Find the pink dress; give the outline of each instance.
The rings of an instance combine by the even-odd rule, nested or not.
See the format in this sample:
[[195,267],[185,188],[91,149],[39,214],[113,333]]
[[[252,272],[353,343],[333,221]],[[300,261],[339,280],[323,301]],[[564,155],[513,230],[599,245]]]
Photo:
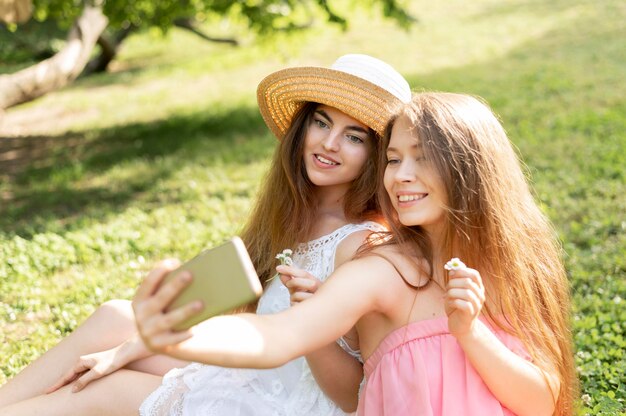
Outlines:
[[[447,317],[443,317],[415,322],[394,331],[385,338],[364,365],[364,369],[366,381],[361,392],[357,412],[358,416],[487,416],[509,416],[514,414],[495,398],[471,365],[454,337],[448,332]],[[519,339],[499,329],[488,326],[511,351],[526,359],[531,360]]]

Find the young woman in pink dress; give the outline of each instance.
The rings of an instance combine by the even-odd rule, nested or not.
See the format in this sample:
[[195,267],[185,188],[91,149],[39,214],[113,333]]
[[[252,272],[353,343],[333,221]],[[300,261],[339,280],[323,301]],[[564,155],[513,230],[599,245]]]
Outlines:
[[[389,126],[381,168],[381,203],[392,231],[354,260],[339,267],[315,295],[284,312],[263,316],[244,314],[212,318],[186,332],[173,332],[171,326],[195,312],[200,305],[192,304],[164,314],[165,305],[186,285],[183,279],[159,286],[168,265],[152,271],[137,292],[134,308],[141,336],[151,349],[177,358],[235,367],[273,367],[326,345],[356,325],[365,366],[365,382],[361,389],[358,414],[363,416],[432,415],[571,415],[577,387],[568,321],[569,311],[568,284],[561,259],[561,250],[551,226],[534,201],[516,155],[500,123],[486,105],[464,94],[425,93],[416,95]],[[301,272],[284,265],[277,267],[286,282],[299,277]]]

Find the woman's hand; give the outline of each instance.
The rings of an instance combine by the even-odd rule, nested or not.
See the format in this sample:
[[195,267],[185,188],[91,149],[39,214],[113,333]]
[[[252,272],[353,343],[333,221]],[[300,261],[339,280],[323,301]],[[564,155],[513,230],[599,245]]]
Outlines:
[[124,367],[133,362],[148,357],[151,353],[146,348],[139,336],[136,334],[117,346],[113,348],[103,351],[85,355],[79,357],[75,365],[54,384],[45,391],[48,394],[53,392],[73,382],[72,392],[77,392],[83,389],[91,382],[114,372]]
[[449,270],[449,280],[444,298],[445,310],[448,317],[448,325],[450,333],[458,339],[463,336],[470,333],[478,316],[479,316],[485,301],[485,292],[481,277],[479,272],[473,269],[464,266],[456,270]]
[[318,290],[322,283],[322,282],[305,270],[303,269],[292,266],[280,265],[276,269],[280,276],[281,282],[288,288],[290,295],[290,300],[292,305],[303,301],[309,298]]
[[181,331],[175,331],[173,327],[202,310],[202,302],[192,302],[179,308],[165,312],[167,307],[192,280],[191,272],[183,272],[173,279],[164,284],[161,284],[166,275],[177,268],[181,264],[175,260],[165,260],[157,265],[144,280],[138,289],[132,304],[139,333],[144,343],[150,350],[160,353],[167,353],[168,348],[192,337],[191,330]]
[[65,374],[53,385],[44,392],[47,394],[51,393],[73,382],[72,392],[77,392],[85,388],[91,382],[107,375],[125,366],[129,361],[120,357],[120,346],[111,349],[96,353],[81,356],[72,369]]

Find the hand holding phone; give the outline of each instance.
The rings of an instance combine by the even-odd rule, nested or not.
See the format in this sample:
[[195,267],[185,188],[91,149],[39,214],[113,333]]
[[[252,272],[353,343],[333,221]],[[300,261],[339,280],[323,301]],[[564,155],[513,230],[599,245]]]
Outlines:
[[223,245],[203,251],[195,257],[167,275],[163,280],[162,284],[175,278],[182,272],[186,270],[192,274],[193,280],[167,307],[166,312],[180,307],[195,301],[201,301],[205,307],[200,312],[174,326],[174,330],[184,330],[213,316],[223,313],[254,301],[262,294],[262,287],[249,255],[242,240],[238,237],[235,237]]

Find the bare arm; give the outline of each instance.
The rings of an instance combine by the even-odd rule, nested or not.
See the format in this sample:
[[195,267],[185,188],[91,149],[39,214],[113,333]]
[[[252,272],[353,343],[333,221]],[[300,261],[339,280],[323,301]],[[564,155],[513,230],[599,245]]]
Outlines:
[[[555,399],[558,392],[558,382],[555,378],[545,374],[537,367],[508,349],[482,322],[478,321],[471,332],[464,337],[457,338],[466,355],[485,383],[500,402],[519,416],[537,416],[544,415],[548,416],[553,414],[555,404],[550,387],[555,391]],[[551,381],[549,385],[546,377]]]
[[361,382],[363,378],[363,365],[354,357],[341,348],[335,341],[327,346],[317,350],[309,354],[305,357],[311,369],[312,374],[323,392],[346,413],[356,411],[358,400],[358,393]]
[[557,378],[541,370],[533,364],[509,350],[487,327],[483,322],[477,319],[485,300],[483,283],[480,275],[476,270],[465,268],[451,272],[445,300],[450,332],[454,335],[475,369],[497,399],[517,415],[552,415],[559,389],[559,384]]
[[159,287],[160,282],[169,270],[165,267],[153,270],[141,285],[133,302],[137,322],[140,333],[147,346],[154,351],[182,359],[229,367],[266,368],[279,366],[297,357],[308,354],[333,342],[352,327],[360,317],[378,307],[378,297],[384,288],[380,280],[374,277],[387,270],[383,262],[375,258],[357,260],[343,265],[333,274],[333,278],[323,285],[315,296],[281,313],[270,315],[243,314],[214,317],[188,331],[174,332],[171,327],[198,311],[198,305],[193,303],[167,313],[163,310],[186,284],[185,274]]
[[[358,392],[363,376],[363,368],[361,363],[337,344],[334,342],[305,356],[315,380],[323,392],[345,412],[352,412],[356,410],[358,402]],[[314,295],[322,283],[314,277],[304,271],[297,276],[289,275],[281,275],[281,279],[290,292],[292,304],[298,303],[307,299]],[[335,269],[351,259],[370,233],[368,229],[348,235],[338,246],[335,255]],[[288,268],[278,268],[278,271],[283,270],[287,272]],[[356,335],[356,331],[352,328],[351,332]]]

